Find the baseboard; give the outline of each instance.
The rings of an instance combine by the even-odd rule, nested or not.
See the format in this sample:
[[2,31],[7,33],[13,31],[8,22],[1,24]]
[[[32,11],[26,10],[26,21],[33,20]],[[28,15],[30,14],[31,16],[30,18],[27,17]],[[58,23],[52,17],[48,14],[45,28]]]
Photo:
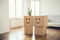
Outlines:
[[14,29],[21,28],[24,26],[19,26],[15,27],[11,27],[10,29]]

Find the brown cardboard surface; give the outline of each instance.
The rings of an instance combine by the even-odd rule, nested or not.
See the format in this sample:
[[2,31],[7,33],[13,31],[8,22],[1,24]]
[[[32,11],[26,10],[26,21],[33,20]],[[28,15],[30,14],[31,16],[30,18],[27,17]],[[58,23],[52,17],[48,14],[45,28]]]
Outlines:
[[25,30],[25,34],[33,34],[33,16],[24,16],[24,22]]
[[46,28],[40,27],[35,27],[35,34],[38,35],[42,35],[42,36],[46,34]]
[[47,19],[48,21],[47,16],[36,16],[35,15],[34,20],[35,32],[36,35],[42,35],[42,36],[46,34],[46,33],[47,21]]
[[47,16],[35,16],[34,19],[34,25],[36,26],[40,26],[47,25],[46,21],[47,23]]
[[26,26],[25,29],[25,34],[33,34],[33,27],[28,26],[30,27]]
[[24,26],[33,26],[33,16],[24,16]]

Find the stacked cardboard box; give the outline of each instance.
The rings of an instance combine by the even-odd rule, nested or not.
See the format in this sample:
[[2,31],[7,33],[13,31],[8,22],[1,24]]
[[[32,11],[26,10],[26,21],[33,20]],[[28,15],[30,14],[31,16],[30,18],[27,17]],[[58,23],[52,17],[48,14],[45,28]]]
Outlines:
[[[33,34],[33,25],[34,25],[35,29],[35,34],[38,35],[45,35],[46,34],[46,30],[48,19],[47,21],[47,16],[33,16],[35,17],[31,16],[24,16],[24,22],[25,30],[25,34]],[[33,24],[33,23],[34,23],[34,24]]]
[[33,34],[33,16],[24,16],[24,22],[25,30],[25,34]]
[[46,33],[47,22],[48,20],[47,21],[47,16],[36,16],[35,15],[34,20],[35,32],[36,35],[45,35]]

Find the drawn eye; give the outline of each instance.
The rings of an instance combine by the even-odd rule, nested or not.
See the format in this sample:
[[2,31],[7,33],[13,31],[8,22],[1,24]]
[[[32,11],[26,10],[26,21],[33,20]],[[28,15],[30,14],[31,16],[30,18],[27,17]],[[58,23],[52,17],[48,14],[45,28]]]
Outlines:
[[37,21],[37,18],[36,19]]
[[27,21],[27,18],[26,19]]
[[30,18],[29,19],[30,21]]
[[39,19],[40,21],[40,18]]

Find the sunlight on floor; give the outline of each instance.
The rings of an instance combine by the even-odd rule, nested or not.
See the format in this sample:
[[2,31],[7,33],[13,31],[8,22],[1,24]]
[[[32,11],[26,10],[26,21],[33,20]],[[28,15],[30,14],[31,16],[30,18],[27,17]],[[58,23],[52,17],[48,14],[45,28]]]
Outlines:
[[9,40],[54,40],[58,39],[58,36],[60,39],[60,30],[51,29],[47,29],[47,35],[45,36],[40,37],[42,36],[38,36],[38,37],[34,35],[35,34],[34,31],[34,26],[33,28],[33,35],[31,36],[32,35],[27,35],[23,34],[26,33],[24,31],[24,27],[16,29],[12,29],[9,34]]
[[10,40],[24,40],[24,35],[25,37],[24,32],[24,28],[19,28],[21,29],[17,29],[11,30],[9,37]]
[[[18,29],[14,29],[10,31],[9,40],[30,40],[31,39],[31,40],[35,40],[35,36],[33,35],[31,37],[24,35],[24,28],[18,28]],[[33,34],[35,34],[33,33]],[[33,31],[34,32],[34,31]]]

